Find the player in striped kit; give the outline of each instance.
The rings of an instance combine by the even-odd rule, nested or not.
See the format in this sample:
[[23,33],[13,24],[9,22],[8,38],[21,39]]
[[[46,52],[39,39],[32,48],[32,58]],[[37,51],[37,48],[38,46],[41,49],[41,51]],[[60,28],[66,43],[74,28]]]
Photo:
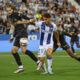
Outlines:
[[47,54],[48,71],[49,74],[53,74],[52,67],[52,55],[51,54],[53,50],[53,45],[52,44],[54,43],[52,38],[53,34],[53,31],[55,36],[56,36],[58,46],[60,47],[59,36],[58,34],[56,25],[52,22],[51,23],[51,19],[49,18],[51,18],[50,14],[46,13],[44,15],[44,21],[35,22],[35,24],[38,28],[39,26],[40,31],[40,35],[39,48],[38,56],[41,62],[41,63],[41,65],[39,65],[37,69],[39,69],[41,67],[42,64],[42,67],[43,67],[45,72],[46,72],[45,64],[43,64],[42,63],[44,63],[45,54],[46,56]]

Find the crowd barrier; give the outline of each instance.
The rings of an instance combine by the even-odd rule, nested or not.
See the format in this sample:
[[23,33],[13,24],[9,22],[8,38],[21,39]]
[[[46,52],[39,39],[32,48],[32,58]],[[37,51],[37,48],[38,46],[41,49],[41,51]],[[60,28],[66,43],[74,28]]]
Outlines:
[[[31,51],[38,51],[39,42],[39,38],[40,34],[34,33],[29,33],[28,40],[29,38],[29,44],[27,45],[27,49]],[[0,35],[0,52],[10,52],[12,48],[14,41],[11,43],[10,44],[9,39],[11,35]],[[65,37],[66,41],[69,45],[70,47],[70,37],[66,37],[68,36]],[[79,48],[78,49],[75,43],[74,46],[75,50],[78,50]],[[57,50],[62,50],[62,48],[58,48]],[[80,43],[80,39],[79,37],[79,41]],[[21,51],[20,49],[19,51]]]

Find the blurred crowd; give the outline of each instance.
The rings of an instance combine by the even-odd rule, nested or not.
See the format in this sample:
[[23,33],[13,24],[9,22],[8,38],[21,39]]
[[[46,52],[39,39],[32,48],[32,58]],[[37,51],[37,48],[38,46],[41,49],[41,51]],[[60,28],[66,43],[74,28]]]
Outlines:
[[79,5],[80,5],[80,0],[75,0]]
[[7,18],[7,14],[8,16],[6,8],[11,6],[12,7],[18,11],[24,14],[25,15],[26,15],[30,18],[36,19],[39,20],[43,20],[43,15],[46,11],[47,12],[51,14],[51,17],[52,21],[56,23],[56,25],[59,25],[66,29],[67,29],[73,25],[78,28],[80,28],[80,10],[75,8],[75,6],[73,6],[70,2],[69,4],[68,0],[0,0],[0,34],[10,34],[10,29],[13,28],[10,23],[8,23],[9,20]]

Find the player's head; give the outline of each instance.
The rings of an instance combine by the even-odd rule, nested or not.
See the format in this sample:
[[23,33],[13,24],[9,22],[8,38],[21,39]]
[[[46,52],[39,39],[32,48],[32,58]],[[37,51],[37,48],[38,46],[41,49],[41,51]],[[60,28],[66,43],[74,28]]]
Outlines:
[[10,15],[11,15],[13,11],[14,10],[10,7],[7,7],[6,10],[9,16]]
[[46,24],[46,25],[50,25],[51,19],[51,15],[49,13],[45,13],[44,16],[44,20]]

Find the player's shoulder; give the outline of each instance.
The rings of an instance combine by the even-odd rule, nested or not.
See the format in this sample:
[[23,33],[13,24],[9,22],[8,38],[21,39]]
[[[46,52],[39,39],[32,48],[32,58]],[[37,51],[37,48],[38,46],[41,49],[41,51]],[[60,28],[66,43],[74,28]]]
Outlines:
[[39,21],[40,24],[41,22],[41,24],[45,22],[43,21]]
[[56,25],[54,22],[51,23],[53,26]]
[[53,27],[53,31],[56,31],[57,29],[57,27],[55,23],[53,22],[51,23]]
[[37,21],[36,23],[37,25],[41,25],[45,22],[43,21]]
[[52,24],[54,28],[57,27],[55,23],[54,22],[50,23]]

